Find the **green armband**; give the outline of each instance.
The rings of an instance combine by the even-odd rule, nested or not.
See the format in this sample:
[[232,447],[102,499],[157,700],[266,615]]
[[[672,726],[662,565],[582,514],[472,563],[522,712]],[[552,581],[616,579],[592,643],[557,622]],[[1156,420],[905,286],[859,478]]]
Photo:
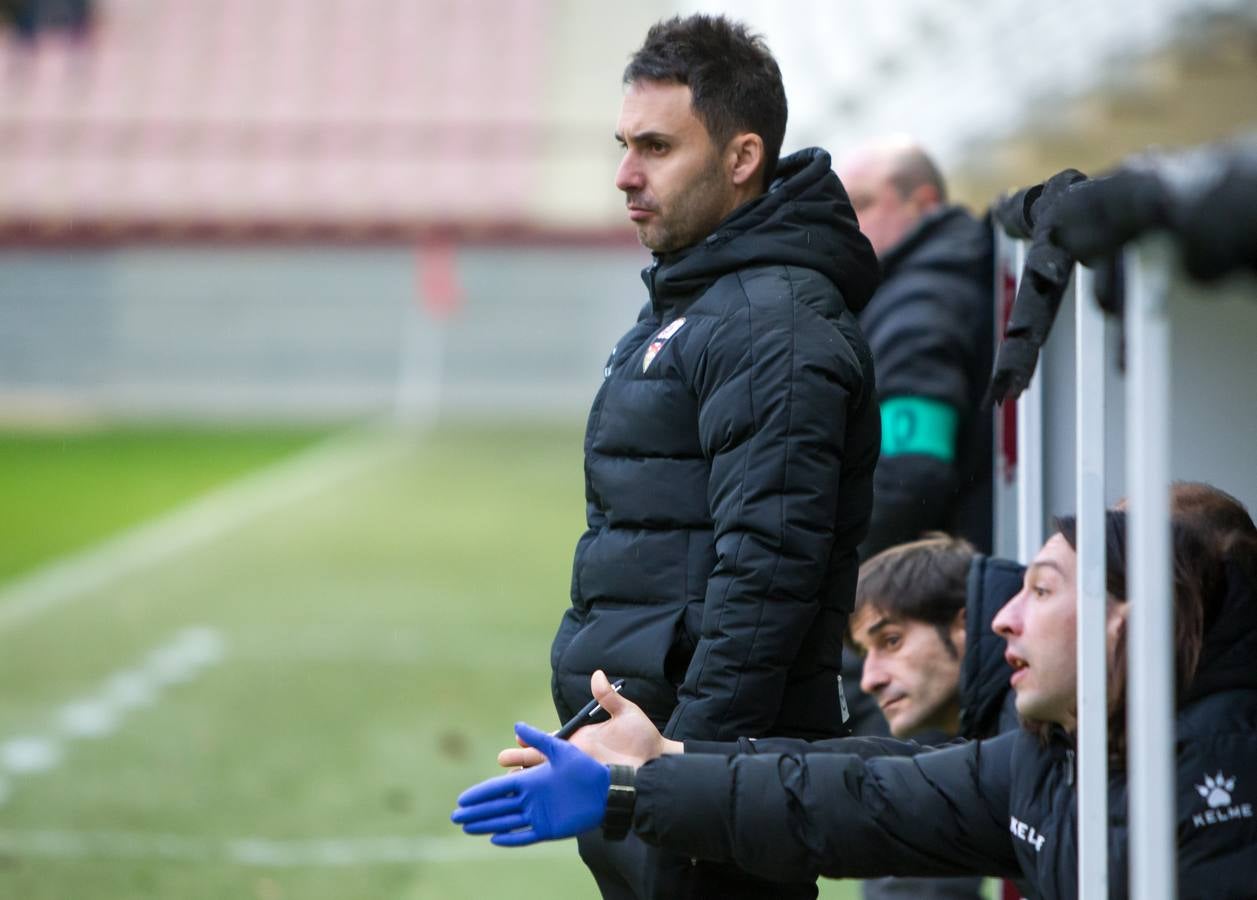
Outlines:
[[921,397],[902,396],[890,398],[880,404],[882,428],[881,457],[885,458],[904,455],[928,455],[950,462],[954,459],[958,414],[954,407],[939,401]]

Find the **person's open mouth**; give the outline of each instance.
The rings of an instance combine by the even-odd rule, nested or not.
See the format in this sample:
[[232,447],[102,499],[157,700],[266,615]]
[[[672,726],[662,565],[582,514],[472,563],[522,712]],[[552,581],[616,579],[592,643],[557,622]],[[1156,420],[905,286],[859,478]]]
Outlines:
[[1028,671],[1029,667],[1029,663],[1010,651],[1005,653],[1005,660],[1014,671],[1010,679],[1010,685],[1015,686],[1022,680]]

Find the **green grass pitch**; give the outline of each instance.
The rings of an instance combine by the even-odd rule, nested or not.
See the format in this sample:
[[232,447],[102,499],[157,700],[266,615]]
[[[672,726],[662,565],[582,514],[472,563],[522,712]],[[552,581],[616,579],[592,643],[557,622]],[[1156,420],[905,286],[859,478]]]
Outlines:
[[[276,434],[127,431],[88,438],[0,435],[5,554],[0,574],[0,896],[33,900],[163,898],[467,900],[596,897],[571,842],[512,852],[460,834],[446,819],[460,789],[497,771],[493,759],[516,719],[554,726],[548,694],[548,645],[567,598],[570,556],[583,519],[579,426],[524,428],[446,428],[420,437],[371,433],[342,441],[333,455],[370,461],[319,485],[316,465],[298,496],[244,512],[214,533],[101,575],[75,568],[72,554],[251,470],[287,464],[318,436],[311,431]],[[46,565],[78,573],[71,587],[21,591]],[[827,883],[821,895],[829,900],[858,896],[852,885]],[[6,618],[6,605],[33,604],[22,618]]]

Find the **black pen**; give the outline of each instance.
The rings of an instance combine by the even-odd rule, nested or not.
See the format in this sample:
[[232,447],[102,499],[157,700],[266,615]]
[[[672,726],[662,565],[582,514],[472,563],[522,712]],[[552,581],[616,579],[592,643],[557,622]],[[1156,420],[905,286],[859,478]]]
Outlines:
[[[578,730],[585,725],[592,724],[598,721],[593,718],[602,709],[596,699],[591,699],[579,712],[566,722],[555,732],[553,736],[567,740]],[[619,679],[611,684],[612,689],[618,693],[624,685],[624,679]]]

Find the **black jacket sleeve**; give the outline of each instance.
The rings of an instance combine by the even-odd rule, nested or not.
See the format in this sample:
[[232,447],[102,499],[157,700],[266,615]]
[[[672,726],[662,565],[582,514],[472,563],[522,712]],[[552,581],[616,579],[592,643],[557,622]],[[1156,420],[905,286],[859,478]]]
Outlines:
[[[875,503],[868,535],[861,546],[862,559],[894,545],[919,538],[924,531],[949,529],[948,517],[960,482],[957,466],[959,436],[972,414],[972,362],[978,351],[973,323],[965,320],[966,310],[978,309],[987,298],[979,289],[987,287],[960,275],[926,272],[904,272],[887,278],[876,301],[885,310],[870,327],[869,339],[877,367],[877,392],[883,407],[883,451],[875,472]],[[950,412],[954,421],[949,456],[919,452],[894,446],[895,423],[886,421],[890,403],[905,399],[932,401]]]
[[860,548],[862,560],[892,546],[918,539],[926,532],[933,530],[948,530],[947,518],[959,481],[953,462],[928,456],[883,456],[875,470],[874,487],[875,503],[868,533]]
[[712,754],[732,757],[740,754],[827,753],[844,753],[866,758],[881,756],[911,756],[934,750],[939,747],[889,737],[863,736],[809,741],[801,739],[776,737],[759,739],[745,738],[724,742],[718,741],[688,740],[684,742],[686,754]]
[[1011,752],[1015,735],[973,742],[915,755],[866,759],[842,753],[775,754],[733,757],[693,755],[662,757],[638,770],[634,828],[645,841],[701,859],[733,863],[754,874],[773,880],[799,880],[800,876],[865,877],[888,875],[944,875],[979,874],[1008,877],[1020,874],[1008,826]]
[[714,527],[716,562],[706,587],[701,633],[665,733],[671,738],[729,739],[768,732],[781,706],[787,674],[816,616],[833,546],[849,397],[864,381],[855,351],[833,324],[808,305],[809,294],[833,289],[829,282],[783,267],[736,273],[744,300],[716,329],[696,377],[700,438],[710,462],[709,501]]

